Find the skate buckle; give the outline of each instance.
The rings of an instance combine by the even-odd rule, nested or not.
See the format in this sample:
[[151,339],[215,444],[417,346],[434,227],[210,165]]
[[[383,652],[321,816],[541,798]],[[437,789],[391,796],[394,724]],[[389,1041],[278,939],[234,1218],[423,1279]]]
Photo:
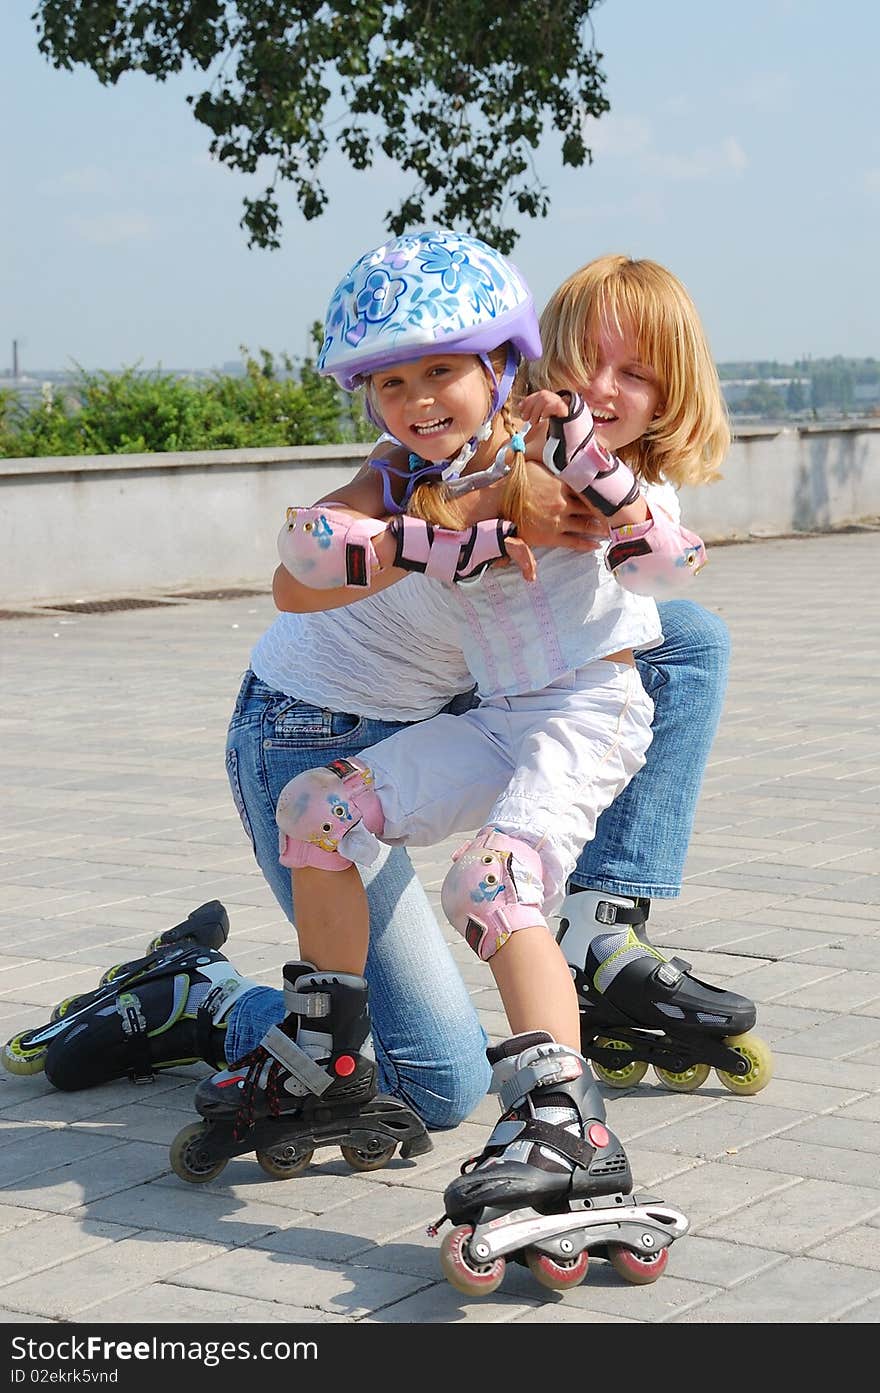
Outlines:
[[677,986],[689,968],[690,964],[675,958],[663,963],[657,970],[657,979],[664,985],[671,988]]
[[444,1213],[438,1220],[431,1223],[426,1227],[426,1234],[431,1237],[435,1237],[441,1228],[449,1219],[448,1214]]

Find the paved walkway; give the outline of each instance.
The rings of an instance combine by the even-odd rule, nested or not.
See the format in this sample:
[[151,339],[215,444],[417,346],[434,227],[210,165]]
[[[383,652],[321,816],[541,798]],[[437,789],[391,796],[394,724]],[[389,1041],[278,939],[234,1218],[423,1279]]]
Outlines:
[[[584,1285],[564,1295],[546,1293],[514,1265],[497,1294],[479,1301],[458,1296],[440,1276],[436,1240],[424,1232],[459,1161],[478,1149],[496,1111],[489,1099],[424,1159],[354,1176],[330,1150],[299,1180],[271,1183],[250,1157],[231,1163],[217,1181],[200,1188],[184,1186],[169,1170],[167,1143],[192,1114],[193,1069],[164,1075],[150,1086],[121,1083],[75,1095],[55,1093],[43,1079],[0,1078],[0,1321],[177,1322],[878,1322],[880,1313],[880,543],[866,532],[715,548],[699,596],[731,624],[735,655],[729,698],[705,785],[682,898],[654,912],[655,935],[709,977],[759,1001],[759,1032],[775,1048],[776,1078],[755,1098],[736,1099],[710,1080],[696,1095],[674,1095],[650,1080],[609,1102],[611,1121],[626,1142],[638,1183],[688,1212],[693,1232],[673,1248],[667,1273],[655,1286],[631,1287],[596,1260]],[[13,618],[2,624],[2,831],[0,839],[0,1028],[4,1037],[43,1019],[57,999],[93,985],[99,973],[207,899],[221,898],[232,920],[231,957],[250,975],[274,984],[291,949],[287,929],[252,860],[228,793],[222,759],[226,721],[250,645],[273,614],[268,595],[106,613]],[[456,941],[453,947],[491,1035],[505,1032],[490,972]],[[435,896],[448,846],[417,859]]]

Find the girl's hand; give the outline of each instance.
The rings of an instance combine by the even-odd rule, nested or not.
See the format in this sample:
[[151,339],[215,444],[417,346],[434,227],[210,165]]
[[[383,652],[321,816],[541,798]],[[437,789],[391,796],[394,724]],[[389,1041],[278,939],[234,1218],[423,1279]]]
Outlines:
[[570,410],[570,403],[566,402],[562,397],[548,389],[541,389],[520,400],[517,405],[517,412],[520,417],[534,426],[549,416],[568,417]]
[[507,557],[493,564],[497,566],[505,566],[511,562],[517,566],[524,580],[530,583],[536,580],[537,572],[537,565],[531,548],[521,536],[507,538],[506,543]]

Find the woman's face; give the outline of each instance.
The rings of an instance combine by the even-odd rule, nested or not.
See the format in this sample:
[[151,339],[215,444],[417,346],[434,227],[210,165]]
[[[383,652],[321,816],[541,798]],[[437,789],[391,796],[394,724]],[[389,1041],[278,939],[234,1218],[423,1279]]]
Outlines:
[[595,350],[595,370],[589,381],[579,389],[596,422],[597,435],[602,444],[613,453],[639,439],[662,408],[660,387],[654,370],[640,358],[634,335],[630,330],[603,323]]

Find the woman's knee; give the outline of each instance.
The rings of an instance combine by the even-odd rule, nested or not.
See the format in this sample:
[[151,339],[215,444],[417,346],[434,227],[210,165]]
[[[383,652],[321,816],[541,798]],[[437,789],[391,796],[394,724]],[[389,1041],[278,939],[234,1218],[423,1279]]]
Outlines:
[[[675,599],[658,604],[664,636],[663,647],[667,661],[687,664],[710,675],[726,676],[730,652],[730,638],[727,624],[719,615],[690,600]],[[657,650],[649,650],[647,657]]]

